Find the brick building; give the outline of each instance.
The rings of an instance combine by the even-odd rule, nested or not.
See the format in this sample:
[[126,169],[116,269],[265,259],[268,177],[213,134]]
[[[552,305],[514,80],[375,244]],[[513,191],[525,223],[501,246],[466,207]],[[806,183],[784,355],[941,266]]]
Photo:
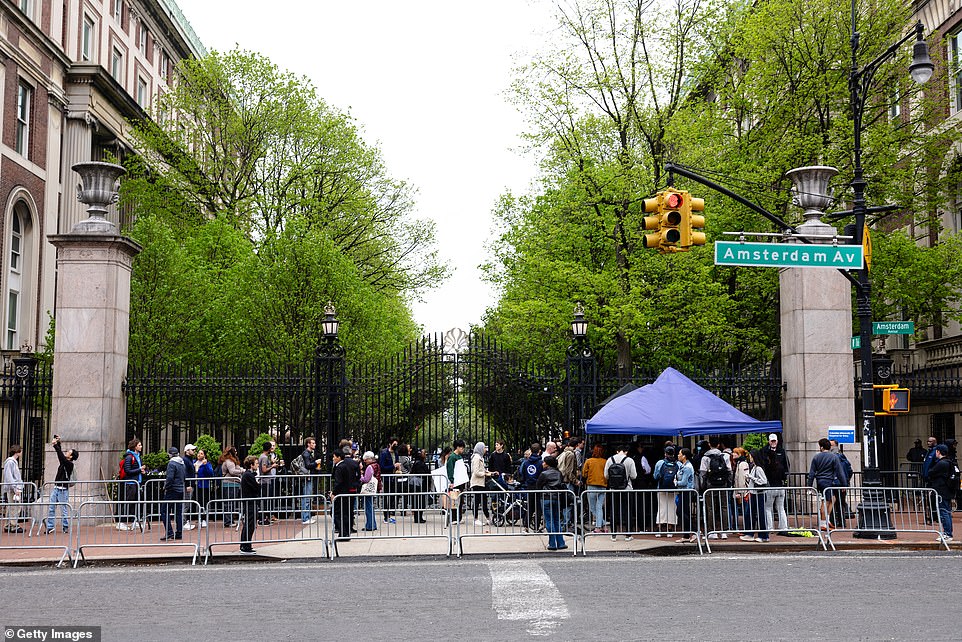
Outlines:
[[0,272],[0,315],[4,325],[0,348],[6,356],[18,352],[23,344],[42,350],[57,287],[55,252],[46,235],[69,232],[75,223],[87,217],[83,205],[76,200],[77,175],[69,168],[78,161],[120,159],[131,150],[128,122],[146,117],[153,99],[172,83],[175,63],[185,57],[203,55],[205,50],[173,0],[0,0],[0,101],[3,111],[0,151],[0,234],[2,253]]

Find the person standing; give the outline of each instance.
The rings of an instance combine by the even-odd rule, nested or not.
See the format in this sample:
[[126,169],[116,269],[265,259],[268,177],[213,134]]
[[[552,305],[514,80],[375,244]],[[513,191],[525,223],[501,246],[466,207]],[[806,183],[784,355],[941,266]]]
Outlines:
[[54,530],[56,506],[59,502],[61,509],[61,526],[64,533],[69,531],[69,488],[74,468],[74,463],[78,458],[79,454],[76,449],[69,449],[66,454],[62,450],[60,437],[55,435],[52,444],[59,461],[58,469],[55,477],[53,490],[51,491],[50,500],[46,524],[46,533]]
[[537,481],[536,490],[547,491],[540,494],[546,529],[548,536],[548,543],[547,550],[552,551],[567,549],[562,532],[560,520],[561,508],[561,496],[566,494],[567,487],[557,467],[557,459],[551,455],[546,455],[542,462],[543,470]]
[[820,452],[814,456],[811,462],[808,477],[808,483],[816,488],[819,493],[825,497],[826,501],[824,514],[820,518],[820,530],[825,531],[834,529],[834,525],[830,522],[835,500],[833,489],[840,479],[846,479],[845,473],[842,469],[841,461],[835,453],[831,452],[831,443],[829,439],[823,438],[818,441]]
[[456,439],[452,445],[452,451],[445,464],[447,476],[449,481],[449,491],[457,491],[457,502],[452,501],[451,512],[452,523],[460,523],[463,513],[465,500],[463,492],[467,487],[470,480],[467,471],[463,458],[465,443],[462,439]]
[[[487,525],[490,521],[490,513],[487,494],[484,492],[489,479],[492,475],[487,469],[484,458],[488,447],[482,442],[478,442],[474,448],[471,460],[471,468],[470,489],[475,492],[473,509],[475,525],[480,526]],[[479,519],[479,507],[483,513],[483,519]]]
[[604,444],[596,443],[592,449],[592,456],[585,461],[582,471],[582,478],[587,489],[585,495],[588,501],[589,511],[594,520],[594,526],[593,533],[599,533],[608,532],[605,521],[604,505],[607,482],[604,472],[606,464]]
[[949,458],[949,448],[944,444],[938,444],[935,449],[935,458],[928,471],[929,475],[929,487],[936,491],[937,499],[937,511],[942,525],[943,535],[940,539],[949,542],[953,540],[953,526],[951,510],[951,502],[955,494],[952,485],[952,480],[955,476],[955,465]]
[[[178,449],[172,446],[168,450],[169,459],[166,471],[163,500],[161,507],[161,522],[165,529],[165,536],[161,537],[161,541],[177,540],[182,539],[183,526],[183,511],[186,494],[186,484],[187,470],[185,462],[179,455]],[[174,526],[170,521],[170,511],[172,503],[175,513]]]
[[[520,479],[523,489],[528,491],[537,489],[537,480],[543,470],[541,444],[536,442],[531,444],[530,453],[520,464]],[[526,494],[527,512],[531,528],[538,530],[541,520],[541,502],[530,494]]]
[[225,501],[223,523],[225,528],[232,526],[234,516],[240,514],[243,509],[237,506],[236,500],[240,496],[242,476],[245,471],[238,458],[235,446],[228,446],[219,458],[222,474],[224,478],[221,485],[222,497]]
[[272,516],[273,506],[273,488],[272,480],[276,478],[277,461],[270,456],[275,445],[269,440],[262,445],[262,453],[258,458],[258,478],[261,498],[258,525],[269,525],[274,520]]
[[412,466],[411,489],[412,487],[412,513],[414,523],[426,523],[427,521],[424,517],[424,511],[426,504],[427,495],[423,494],[431,489],[429,487],[431,475],[431,471],[426,461],[426,454],[424,450],[416,447],[412,452],[413,461]]
[[928,468],[934,463],[936,454],[935,450],[937,443],[937,439],[933,436],[927,437],[927,446],[928,448],[922,463],[922,467],[921,471],[923,482],[928,483]]
[[[674,445],[664,447],[664,458],[656,462],[654,473],[655,487],[663,492],[657,492],[657,499],[658,505],[655,523],[658,531],[665,530],[665,537],[673,537],[673,532],[677,523],[677,514],[675,486],[675,479],[678,467]],[[661,537],[660,531],[655,537]]]
[[[580,468],[577,462],[577,456],[571,439],[567,444],[558,459],[558,470],[566,484],[567,489],[577,498],[580,491]],[[562,526],[567,531],[574,531],[574,503],[569,495],[562,504]]]
[[[193,443],[189,443],[185,445],[181,459],[183,460],[186,472],[184,495],[184,500],[191,500],[195,498],[196,482],[196,469],[195,465],[196,447]],[[193,530],[196,526],[191,522],[189,512],[184,523],[184,530]]]
[[488,470],[503,479],[512,474],[513,470],[511,454],[505,451],[505,444],[503,440],[497,440],[495,443],[495,451],[489,455]]
[[790,470],[790,465],[786,451],[779,443],[777,433],[771,433],[769,437],[769,447],[757,450],[758,456],[755,463],[763,468],[769,484],[764,496],[764,509],[767,522],[774,530],[774,518],[777,513],[780,532],[789,530],[786,506],[786,493],[785,488]]
[[695,495],[687,490],[695,490],[695,470],[691,461],[692,453],[688,448],[682,448],[678,454],[678,468],[675,479],[675,489],[684,491],[679,493],[676,500],[678,532],[689,536],[678,540],[682,543],[698,541],[692,521],[692,512]]
[[916,439],[912,448],[910,448],[906,455],[906,460],[911,463],[916,464],[921,464],[924,460],[926,455],[926,451],[922,446],[922,442],[920,439]]
[[395,512],[396,505],[397,479],[395,475],[399,470],[396,449],[398,445],[398,439],[392,435],[378,454],[378,463],[383,485],[385,496],[382,500],[384,505],[383,522],[392,524],[396,523]]
[[253,535],[257,522],[257,505],[260,501],[261,489],[257,477],[258,459],[249,454],[244,461],[244,470],[240,478],[241,514],[241,520],[243,525],[240,548],[241,554],[250,555],[257,554],[252,545]]
[[210,497],[210,486],[213,475],[213,466],[207,458],[205,450],[201,449],[197,451],[197,458],[194,464],[197,491],[196,495],[198,503],[200,507],[200,524],[201,528],[207,528],[207,507]]
[[23,482],[19,464],[22,453],[22,447],[16,443],[8,449],[8,456],[3,465],[2,478],[2,489],[7,504],[5,518],[6,524],[3,531],[10,533],[24,533],[19,524],[20,507],[11,506],[22,502]]
[[[132,438],[129,443],[123,459],[124,483],[122,484],[125,502],[124,512],[117,524],[116,529],[124,531],[138,528],[136,510],[142,476],[147,471],[141,460],[142,444],[138,438]],[[133,523],[128,525],[128,521]]]
[[374,505],[374,497],[382,489],[382,482],[377,458],[372,451],[366,451],[363,455],[362,460],[363,470],[360,481],[363,498],[365,517],[365,525],[362,530],[369,531],[374,531],[378,529],[376,519]]
[[629,493],[623,491],[630,489],[632,481],[637,478],[637,472],[634,461],[627,455],[627,446],[620,444],[616,448],[616,453],[606,460],[604,471],[606,482],[606,488],[610,491],[618,491],[608,493],[610,498],[612,533],[611,538],[613,542],[616,538],[616,533],[623,532],[625,541],[631,541],[632,537],[630,533],[632,518],[629,512],[631,506]]
[[333,460],[332,489],[329,495],[332,501],[334,525],[338,540],[349,541],[351,536],[351,517],[353,496],[352,489],[355,483],[353,467],[346,460],[346,456],[343,451],[335,450],[333,454]]
[[316,517],[312,516],[311,506],[314,489],[314,476],[318,474],[319,462],[315,456],[316,440],[313,436],[309,436],[304,441],[304,450],[301,455],[302,466],[298,473],[302,475],[302,483],[300,492],[303,496],[301,500],[301,525],[310,525],[316,523]]

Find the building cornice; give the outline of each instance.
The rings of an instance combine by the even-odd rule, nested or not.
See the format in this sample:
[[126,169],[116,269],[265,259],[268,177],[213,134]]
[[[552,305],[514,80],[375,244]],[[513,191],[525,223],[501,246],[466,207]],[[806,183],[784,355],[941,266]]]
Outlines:
[[[70,66],[66,75],[66,84],[90,84],[107,98],[109,103],[117,109],[121,116],[130,120],[142,120],[148,117],[146,112],[101,65],[89,63],[78,63]],[[68,114],[68,117],[82,117],[78,114]]]

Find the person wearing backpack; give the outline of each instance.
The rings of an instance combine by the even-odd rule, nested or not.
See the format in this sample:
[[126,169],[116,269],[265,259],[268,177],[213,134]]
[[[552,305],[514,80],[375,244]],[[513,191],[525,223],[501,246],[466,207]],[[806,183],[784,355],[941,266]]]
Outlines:
[[[699,471],[699,476],[702,490],[731,488],[733,479],[731,459],[729,454],[724,452],[724,443],[718,442],[714,447],[706,451],[702,456]],[[730,529],[728,517],[729,513],[728,506],[731,493],[710,493],[704,496],[706,515],[706,528],[709,533],[708,539],[717,539],[719,534],[711,531],[722,531]],[[727,539],[727,533],[721,532],[721,539]]]
[[125,481],[122,485],[125,504],[122,516],[116,526],[117,530],[127,531],[137,529],[136,503],[139,498],[139,490],[142,477],[146,470],[141,461],[142,444],[139,439],[133,438],[129,443],[120,465],[119,478]]
[[314,437],[310,436],[304,439],[304,450],[292,463],[292,468],[295,474],[303,476],[300,491],[301,497],[301,524],[308,525],[316,523],[317,518],[311,515],[311,505],[314,488],[312,475],[316,473],[318,465],[315,455],[316,441]]
[[587,490],[583,495],[587,500],[590,514],[593,518],[595,527],[592,532],[597,533],[607,532],[605,518],[604,505],[606,482],[604,471],[606,464],[604,444],[597,443],[593,445],[592,454],[584,463],[582,470],[582,477]]
[[627,446],[620,444],[616,447],[616,453],[606,460],[604,471],[608,491],[620,491],[618,492],[609,492],[611,512],[611,534],[612,541],[616,540],[616,533],[625,533],[625,542],[632,539],[630,534],[631,518],[629,507],[630,494],[622,491],[628,490],[632,481],[637,478],[637,470],[634,462],[627,454]]
[[[670,445],[664,448],[664,458],[656,463],[654,470],[655,487],[663,492],[657,492],[658,509],[655,522],[657,531],[664,530],[666,537],[673,537],[673,533],[677,520],[675,484],[675,479],[678,469],[674,446]],[[655,537],[662,537],[660,531]]]

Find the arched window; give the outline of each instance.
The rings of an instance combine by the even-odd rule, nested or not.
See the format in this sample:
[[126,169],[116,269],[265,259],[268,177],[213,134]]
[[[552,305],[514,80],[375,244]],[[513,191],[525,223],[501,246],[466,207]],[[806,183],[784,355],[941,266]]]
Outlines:
[[7,249],[6,264],[7,271],[6,290],[4,299],[6,331],[3,343],[4,350],[17,350],[25,339],[24,332],[28,312],[25,297],[25,288],[29,287],[30,282],[27,273],[29,266],[28,256],[29,248],[28,238],[31,222],[30,210],[23,201],[18,201],[11,210],[9,220],[9,234],[6,245]]

